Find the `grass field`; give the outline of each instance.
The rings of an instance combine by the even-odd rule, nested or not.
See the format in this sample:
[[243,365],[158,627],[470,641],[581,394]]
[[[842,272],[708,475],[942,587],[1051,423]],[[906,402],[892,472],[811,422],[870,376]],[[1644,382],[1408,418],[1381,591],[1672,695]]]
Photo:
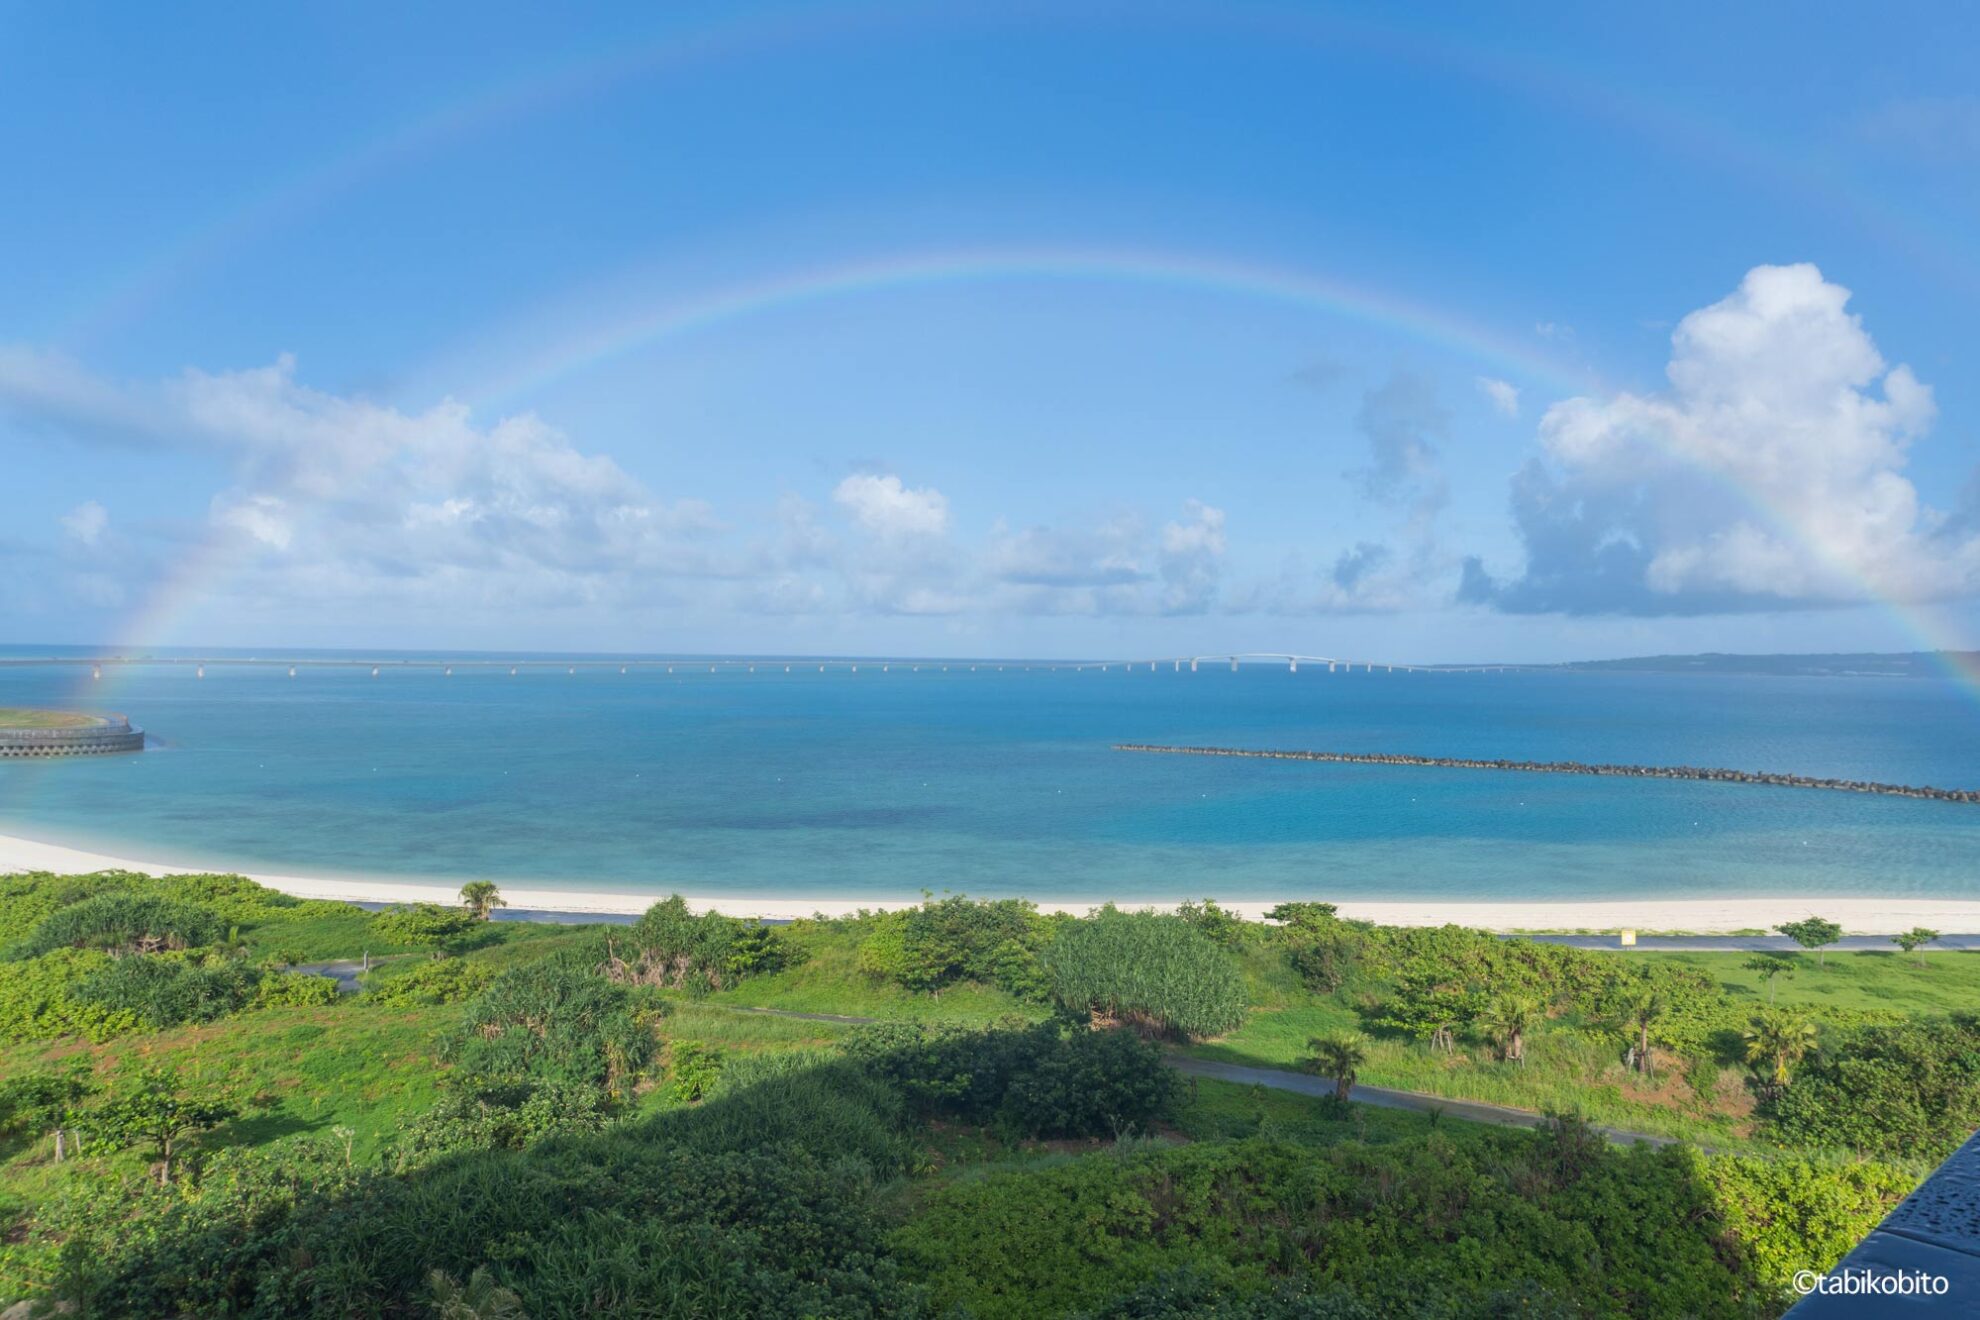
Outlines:
[[53,729],[82,727],[102,723],[97,717],[71,712],[41,709],[0,707],[0,729]]

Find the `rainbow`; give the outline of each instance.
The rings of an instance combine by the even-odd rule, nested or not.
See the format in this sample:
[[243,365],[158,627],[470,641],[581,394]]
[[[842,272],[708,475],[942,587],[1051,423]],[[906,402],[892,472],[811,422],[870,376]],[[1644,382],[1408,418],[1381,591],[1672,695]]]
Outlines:
[[[472,137],[640,79],[683,73],[810,42],[969,25],[992,28],[1082,21],[1070,10],[1022,5],[971,12],[945,6],[891,5],[805,7],[731,16],[594,53],[463,96],[366,138],[344,151],[281,179],[179,237],[86,302],[53,337],[78,356],[96,339],[138,318],[178,285],[245,246],[318,211],[388,173]],[[1445,30],[1227,0],[1221,4],[1144,7],[1119,15],[1133,22],[1240,34],[1327,51],[1352,50],[1485,84],[1517,97],[1538,99],[1567,112],[1616,124],[1648,144],[1722,167],[1845,217],[1920,263],[1937,267],[1972,288],[1980,284],[1962,237],[1890,210],[1876,188],[1856,186],[1803,162],[1797,153],[1739,132],[1722,114],[1632,92],[1605,76]]]
[[511,369],[470,397],[499,411],[531,393],[629,352],[753,317],[833,300],[919,289],[1013,281],[1125,284],[1234,297],[1312,311],[1392,331],[1412,340],[1468,357],[1510,374],[1575,391],[1601,389],[1599,380],[1550,356],[1531,343],[1443,309],[1323,274],[1191,253],[1149,249],[1082,247],[988,247],[882,255],[801,269],[669,299],[591,327]]

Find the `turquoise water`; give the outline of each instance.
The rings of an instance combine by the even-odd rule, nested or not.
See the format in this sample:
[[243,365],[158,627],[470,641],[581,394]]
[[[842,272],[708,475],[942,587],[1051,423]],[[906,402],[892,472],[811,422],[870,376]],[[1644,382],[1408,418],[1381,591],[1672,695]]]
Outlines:
[[553,672],[305,670],[292,681],[280,669],[131,667],[94,684],[71,666],[0,667],[0,705],[74,703],[127,712],[157,743],[140,757],[0,763],[0,831],[146,858],[309,873],[490,877],[540,886],[858,898],[947,890],[1051,898],[1666,898],[1784,894],[1980,897],[1980,807],[1758,787],[1138,755],[1110,751],[1116,741],[1714,765],[1964,787],[1980,786],[1980,704],[1935,681],[1593,673],[1432,675],[1269,670],[886,673]]

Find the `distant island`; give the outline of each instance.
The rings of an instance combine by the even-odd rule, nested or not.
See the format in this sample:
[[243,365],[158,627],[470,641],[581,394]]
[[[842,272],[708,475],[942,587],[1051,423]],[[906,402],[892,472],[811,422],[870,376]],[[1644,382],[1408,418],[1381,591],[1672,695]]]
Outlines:
[[1671,673],[1738,674],[1788,676],[1930,677],[1944,674],[1949,667],[1980,668],[1980,651],[1940,652],[1771,654],[1754,655],[1711,652],[1687,655],[1659,655],[1602,660],[1565,662],[1555,667],[1568,669]]

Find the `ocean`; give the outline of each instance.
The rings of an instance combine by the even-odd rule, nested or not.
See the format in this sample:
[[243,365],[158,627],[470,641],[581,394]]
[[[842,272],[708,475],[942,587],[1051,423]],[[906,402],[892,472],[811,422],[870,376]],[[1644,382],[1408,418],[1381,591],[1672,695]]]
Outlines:
[[106,669],[100,682],[73,666],[0,666],[0,705],[63,705],[126,713],[153,738],[143,755],[0,763],[0,832],[154,860],[287,873],[495,879],[534,887],[858,899],[947,892],[1054,899],[1668,899],[1765,896],[1980,897],[1980,806],[1722,784],[1128,754],[1111,749],[1122,742],[1720,766],[1953,787],[1980,788],[1980,701],[1938,680],[1543,671],[1440,675],[1274,668],[1053,672],[1021,665],[817,672],[815,664],[716,674],[683,660],[675,671],[428,669],[282,668],[151,666]]

